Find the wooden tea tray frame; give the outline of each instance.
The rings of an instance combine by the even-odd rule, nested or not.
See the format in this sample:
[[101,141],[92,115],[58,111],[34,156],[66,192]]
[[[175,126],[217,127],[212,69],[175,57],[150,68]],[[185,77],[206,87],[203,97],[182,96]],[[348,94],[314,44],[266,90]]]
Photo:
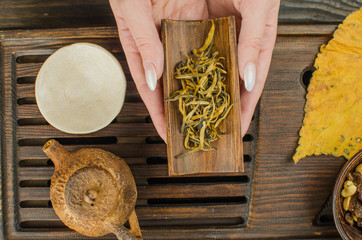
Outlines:
[[[345,159],[326,156],[313,156],[302,160],[295,166],[292,160],[303,117],[306,91],[301,83],[302,73],[311,68],[320,46],[330,40],[337,25],[280,25],[278,31],[278,36],[269,75],[260,102],[260,107],[256,112],[248,137],[244,139],[244,154],[250,155],[250,161],[245,163],[246,174],[238,177],[188,178],[167,178],[166,151],[164,144],[159,143],[155,129],[149,121],[147,110],[139,100],[136,90],[127,73],[128,82],[127,99],[131,103],[125,105],[117,120],[121,120],[102,130],[88,136],[87,145],[99,146],[124,158],[130,165],[138,186],[139,198],[136,209],[145,239],[231,239],[282,238],[287,239],[304,238],[339,238],[334,226],[316,226],[312,223],[333,187],[337,173]],[[24,87],[32,82],[44,58],[28,56],[33,55],[49,55],[57,48],[63,45],[81,41],[90,41],[104,46],[120,59],[125,72],[129,73],[119,45],[115,28],[83,28],[79,29],[64,29],[0,32],[0,95],[2,200],[1,204],[3,233],[4,239],[89,239],[63,227],[48,202],[49,194],[47,185],[53,170],[41,152],[40,145],[44,139],[55,137],[71,144],[68,149],[76,149],[86,145],[73,145],[83,141],[80,136],[69,136],[45,125],[34,103],[32,87]],[[114,239],[112,235],[98,239]],[[221,202],[217,199],[226,199],[230,202]],[[16,63],[18,56],[23,63]],[[144,117],[146,122],[138,122]]]
[[[179,238],[198,238],[203,239],[216,229],[223,236],[232,229],[236,230],[247,227],[251,201],[257,139],[258,111],[256,112],[244,144],[245,172],[237,176],[180,177],[176,178],[168,176],[166,146],[157,135],[146,108],[139,95],[131,77],[115,28],[97,28],[65,29],[26,31],[9,31],[0,33],[1,64],[1,124],[2,200],[2,220],[5,224],[3,234],[6,239],[90,239],[65,227],[56,215],[49,200],[49,184],[54,168],[42,150],[42,146],[49,138],[54,138],[71,150],[75,150],[84,147],[97,147],[110,151],[123,158],[129,165],[136,180],[138,195],[136,209],[144,239]],[[103,46],[116,56],[121,63],[127,78],[127,89],[124,107],[114,122],[107,127],[92,134],[80,135],[72,135],[64,133],[47,124],[41,115],[35,102],[34,80],[44,60],[58,48],[76,42],[91,42]],[[104,236],[99,239],[113,239],[113,236]]]

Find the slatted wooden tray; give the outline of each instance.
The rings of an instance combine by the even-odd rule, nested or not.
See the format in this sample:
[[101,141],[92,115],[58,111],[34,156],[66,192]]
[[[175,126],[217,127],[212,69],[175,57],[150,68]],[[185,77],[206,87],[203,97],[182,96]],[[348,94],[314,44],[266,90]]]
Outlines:
[[[10,239],[89,239],[65,227],[53,211],[49,197],[50,178],[54,170],[52,163],[42,151],[42,145],[50,138],[54,138],[71,150],[87,147],[98,147],[112,152],[124,158],[129,165],[136,180],[138,192],[138,199],[136,209],[145,240],[166,237],[169,230],[173,233],[168,237],[185,239],[196,238],[204,239],[214,229],[229,231],[247,226],[251,201],[258,126],[258,109],[255,115],[248,133],[244,139],[245,172],[241,176],[185,177],[168,177],[166,146],[157,135],[146,109],[131,78],[116,32],[115,28],[88,28],[86,29],[63,29],[48,31],[9,32],[1,34],[1,67],[0,71],[1,117],[1,146],[2,200],[2,220],[5,224],[4,237]],[[46,123],[39,111],[35,102],[34,89],[35,77],[45,59],[58,48],[76,42],[89,42],[101,45],[114,54],[120,60],[127,77],[127,93],[124,107],[112,124],[100,131],[85,135],[70,135],[59,131]],[[106,236],[99,239],[114,239],[114,236]],[[190,229],[198,230],[191,234]]]

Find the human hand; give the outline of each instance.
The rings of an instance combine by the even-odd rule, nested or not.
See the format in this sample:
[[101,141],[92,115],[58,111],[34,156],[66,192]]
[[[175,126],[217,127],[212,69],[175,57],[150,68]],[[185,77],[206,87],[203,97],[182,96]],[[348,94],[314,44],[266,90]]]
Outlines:
[[175,1],[159,0],[110,0],[111,7],[116,20],[120,39],[131,73],[141,97],[145,104],[149,112],[155,127],[161,138],[166,142],[166,127],[163,103],[162,81],[157,81],[161,77],[163,70],[164,58],[163,47],[160,40],[159,35],[161,19],[165,18],[181,20],[198,20],[208,18],[206,1],[202,0]]
[[240,29],[238,45],[238,53],[239,75],[245,82],[241,86],[241,108],[242,114],[241,118],[242,132],[244,136],[250,124],[254,111],[262,92],[268,72],[270,64],[277,31],[277,25],[280,0],[207,0],[209,15],[210,18],[215,18],[235,15],[237,21],[238,29]]
[[149,111],[156,129],[161,137],[166,140],[166,126],[163,106],[162,85],[156,80],[161,77],[163,69],[163,51],[159,36],[160,22],[162,18],[185,20],[195,20],[235,15],[240,31],[238,49],[239,68],[240,76],[245,81],[241,89],[242,131],[244,136],[248,128],[256,106],[262,92],[270,64],[273,48],[275,41],[280,0],[207,0],[207,6],[204,0],[175,1],[159,0],[110,0],[111,6],[116,19],[120,38],[132,75],[138,90]]

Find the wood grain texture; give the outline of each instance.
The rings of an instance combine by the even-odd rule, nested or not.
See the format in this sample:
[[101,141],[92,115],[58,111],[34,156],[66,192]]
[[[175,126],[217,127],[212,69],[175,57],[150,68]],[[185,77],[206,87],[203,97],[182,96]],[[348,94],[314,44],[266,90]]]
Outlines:
[[[11,239],[88,239],[80,235],[72,233],[56,216],[49,202],[49,190],[50,178],[54,170],[48,158],[41,150],[41,146],[49,138],[55,137],[70,150],[76,150],[85,147],[101,148],[123,157],[129,165],[141,194],[137,201],[137,208],[142,212],[140,220],[141,228],[145,227],[146,239],[155,239],[161,232],[166,238],[170,238],[162,229],[176,230],[173,236],[186,239],[195,236],[204,239],[206,234],[216,227],[229,228],[246,228],[250,209],[257,139],[258,110],[256,113],[243,146],[246,159],[244,175],[235,176],[195,177],[182,177],[172,178],[168,176],[166,146],[156,133],[147,110],[141,100],[132,79],[117,37],[117,29],[109,27],[97,28],[69,29],[0,32],[0,48],[4,53],[1,59],[4,63],[1,67],[2,78],[0,83],[3,87],[0,96],[5,99],[3,106],[4,123],[1,127],[4,132],[2,148],[7,150],[0,153],[4,169],[5,186],[3,194],[5,202],[3,220],[8,223],[4,226],[4,238]],[[127,78],[128,87],[124,107],[118,116],[109,126],[93,135],[73,135],[62,133],[46,123],[38,111],[34,99],[34,82],[42,62],[57,49],[75,42],[89,42],[99,44],[115,55],[122,64]],[[183,229],[204,229],[195,234],[183,233]],[[111,239],[108,235],[102,239]],[[20,211],[24,218],[20,219]],[[224,236],[223,230],[220,236]]]
[[[51,28],[81,27],[98,26],[116,26],[114,18],[110,7],[108,1],[100,0],[93,0],[89,1],[77,0],[48,1],[44,0],[2,0],[0,4],[0,29],[18,29]],[[335,23],[340,22],[349,14],[362,6],[362,0],[309,0],[305,1],[295,0],[282,0],[279,15],[279,22],[284,23]]]
[[98,0],[85,1],[81,0],[48,1],[44,0],[22,0],[18,1],[10,0],[3,0],[0,5],[0,28],[6,29],[27,28],[55,28],[64,27],[99,26],[111,25],[115,26],[115,22],[108,1]]
[[[200,151],[178,158],[175,157],[182,154],[187,151],[184,146],[184,133],[180,131],[182,123],[182,116],[178,109],[178,102],[164,102],[167,127],[167,140],[169,171],[170,176],[189,174],[238,174],[243,172],[243,154],[242,147],[241,116],[240,93],[238,69],[236,52],[236,40],[235,17],[221,18],[214,20],[215,26],[214,45],[211,52],[219,52],[219,56],[225,58],[225,62],[224,66],[227,73],[225,82],[226,86],[226,90],[230,95],[230,101],[234,106],[228,115],[220,125],[220,131],[227,133],[211,144],[217,150],[211,151]],[[173,92],[181,89],[181,83],[174,78],[175,65],[186,59],[185,53],[187,53],[202,46],[206,38],[211,26],[211,21],[184,21],[162,20],[162,36],[165,55],[165,66],[163,78],[164,96],[165,99],[169,98]]]
[[[186,186],[181,184],[175,185],[158,185],[142,186],[138,186],[137,190],[138,194],[138,199],[145,199],[174,198],[178,199],[191,198],[201,198],[206,195],[210,197],[225,197],[242,196],[242,192],[246,189],[246,184],[238,183],[233,184],[217,184],[213,185],[197,184]],[[49,188],[42,188],[39,187],[35,188],[25,188],[19,195],[20,201],[33,201],[37,200],[50,201],[49,193],[50,194]],[[182,191],[178,190],[182,189]]]
[[[82,148],[86,147],[90,147],[101,148],[107,151],[109,151],[119,156],[123,156],[125,158],[151,157],[154,156],[163,157],[167,156],[166,150],[166,146],[163,144],[153,144],[141,142],[136,145],[133,143],[118,143],[114,144],[84,145],[68,145],[67,148],[72,151]],[[48,159],[42,152],[41,146],[19,146],[18,149],[18,161],[29,159]],[[245,150],[244,154],[247,155],[251,154],[250,149],[252,144],[245,142],[243,146]],[[143,151],[139,151],[140,148]]]
[[[146,108],[143,102],[126,102],[122,108],[122,110],[119,115],[119,117],[130,116],[148,116],[148,113]],[[18,115],[19,119],[39,118],[43,118],[36,104],[30,104],[28,105],[20,105],[18,108]],[[31,91],[34,91],[33,87]]]
[[[237,198],[230,202],[214,203],[212,198],[208,199],[209,203],[187,203],[182,206],[173,204],[148,204],[146,199],[140,199],[136,208],[143,211],[144,220],[140,219],[141,228],[147,226],[142,233],[146,239],[281,239],[340,239],[335,226],[314,226],[312,222],[333,188],[335,178],[340,168],[345,162],[343,158],[336,158],[329,156],[313,156],[303,159],[296,166],[292,160],[304,114],[305,90],[300,81],[302,71],[312,65],[321,45],[327,43],[331,38],[336,25],[305,25],[280,26],[269,75],[260,101],[259,116],[253,120],[250,133],[254,140],[245,143],[244,148],[250,148],[250,162],[245,162],[245,174],[254,185],[252,198],[247,197],[247,204],[243,203]],[[52,49],[78,41],[89,41],[97,43],[116,53],[121,53],[115,28],[85,28],[83,29],[70,29],[26,31],[14,31],[0,34],[1,41],[0,48],[2,66],[0,86],[6,94],[1,96],[3,123],[1,127],[1,153],[3,180],[2,189],[4,232],[6,239],[83,239],[90,239],[65,229],[48,204],[42,189],[46,188],[54,168],[46,164],[47,159],[35,148],[32,152],[37,159],[31,159],[30,146],[18,145],[17,133],[18,127],[17,106],[25,106],[16,104],[16,92],[17,82],[16,72],[2,71],[10,68],[20,48],[22,56],[30,49],[36,48],[40,51]],[[216,180],[221,184],[231,184],[224,193],[216,188],[212,196],[229,197],[236,190],[235,196],[239,196],[243,188],[231,187],[236,184],[240,186],[245,183],[237,177],[209,178],[192,178],[188,184],[187,179],[182,177],[172,178],[168,177],[167,164],[146,164],[147,154],[154,154],[158,152],[164,157],[166,146],[158,146],[146,148],[143,156],[142,144],[139,149],[130,146],[129,161],[143,161],[132,164],[131,169],[136,178],[137,187],[140,186],[145,195],[152,197],[146,188],[157,186],[161,197],[163,187],[170,192],[173,184],[197,185],[197,191],[212,192],[212,186]],[[95,137],[107,137],[116,135],[123,124],[116,124]],[[30,126],[31,132],[26,136],[26,130],[22,130],[22,140],[27,141],[31,140],[34,132],[37,138],[43,139],[36,127]],[[150,135],[133,138],[145,144],[148,137],[153,137],[155,133],[149,124]],[[247,206],[251,202],[249,222],[246,227],[241,221],[247,214]],[[118,142],[113,146],[104,145],[105,148],[125,154],[126,149],[116,149]],[[182,195],[182,187],[172,194],[179,202]],[[43,162],[41,166],[32,166],[38,160]],[[110,235],[99,239],[114,239]],[[25,160],[32,164],[22,166]],[[34,221],[20,221],[20,215],[24,220],[29,219]],[[28,74],[36,77],[36,71]],[[60,138],[72,138],[59,134]],[[70,148],[74,149],[79,147],[71,144]],[[255,163],[255,175],[251,166]],[[4,83],[3,79],[13,79]],[[136,129],[131,129],[129,135],[132,131],[140,132]],[[127,140],[131,137],[119,137]],[[206,185],[202,190],[199,185]],[[19,192],[26,189],[25,194]],[[125,148],[130,145],[120,145]],[[30,194],[32,188],[35,194]]]
[[[244,204],[236,204],[232,205],[220,205],[198,206],[189,206],[175,207],[171,206],[165,207],[141,207],[136,207],[136,211],[140,218],[149,220],[170,219],[189,219],[190,217],[195,218],[225,217],[236,216],[234,217],[240,216],[240,213],[245,212],[246,208]],[[53,209],[34,209],[28,208],[21,212],[19,218],[22,222],[42,220],[55,221],[59,219],[55,213]],[[176,238],[179,236],[175,236]]]
[[[169,177],[167,173],[167,165],[154,165],[138,164],[135,165],[131,165],[130,168],[135,178],[165,178]],[[17,177],[19,181],[34,180],[49,180],[54,170],[54,167],[27,167],[19,169]],[[250,172],[245,172],[245,175],[249,175],[253,173]]]
[[305,0],[301,1],[297,0],[281,0],[281,4],[279,16],[279,22],[282,23],[300,23],[304,22],[313,23],[338,23],[344,20],[348,15],[362,7],[362,0]]

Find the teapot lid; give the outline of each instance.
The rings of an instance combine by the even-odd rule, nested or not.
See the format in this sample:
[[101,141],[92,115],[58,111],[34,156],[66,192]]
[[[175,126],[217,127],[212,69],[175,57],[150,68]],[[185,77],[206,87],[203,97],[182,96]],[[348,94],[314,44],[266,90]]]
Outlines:
[[122,198],[122,192],[120,192],[114,179],[109,172],[103,169],[94,167],[87,167],[78,170],[71,176],[66,185],[65,190],[65,197],[66,203],[71,211],[80,218],[90,220],[95,220],[103,217],[111,211],[115,206],[119,198]]

